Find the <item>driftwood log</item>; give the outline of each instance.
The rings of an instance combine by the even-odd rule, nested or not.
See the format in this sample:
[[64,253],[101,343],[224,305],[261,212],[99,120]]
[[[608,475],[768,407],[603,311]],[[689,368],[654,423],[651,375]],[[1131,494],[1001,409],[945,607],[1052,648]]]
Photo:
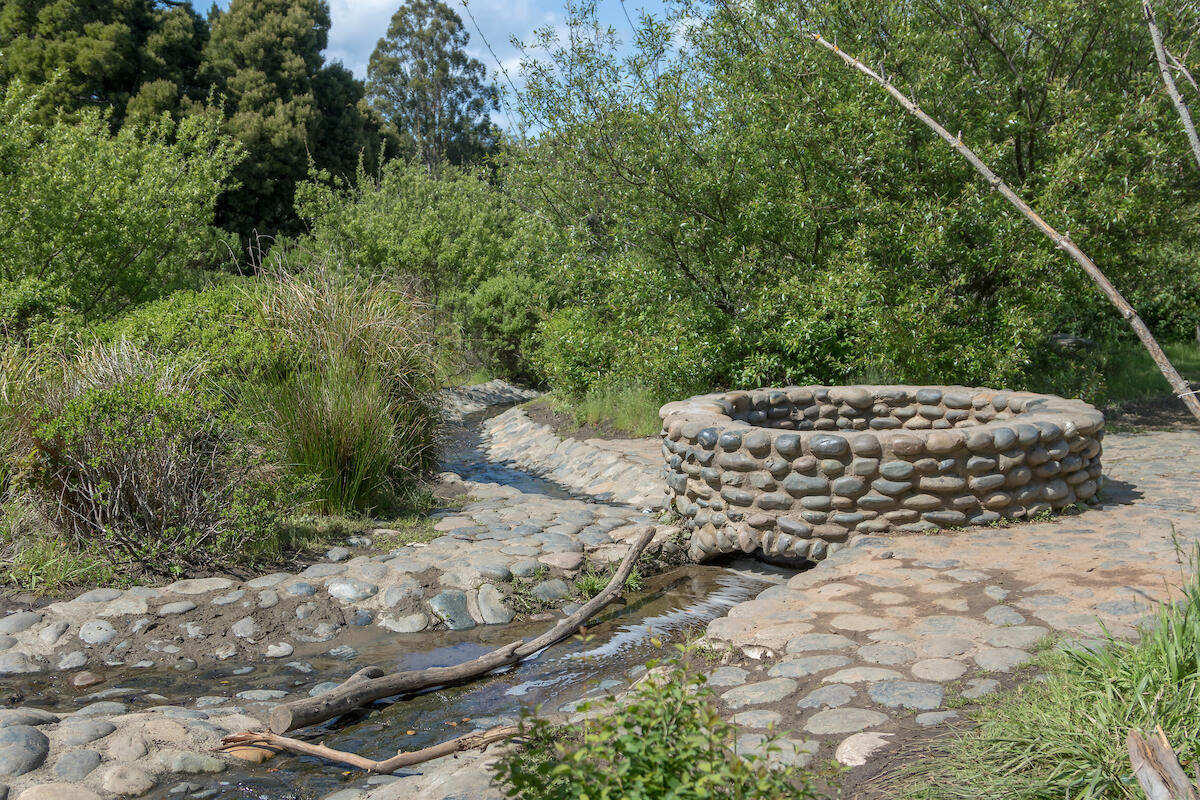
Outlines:
[[1175,393],[1195,417],[1200,422],[1200,400],[1187,382],[1174,367],[1149,329],[1131,305],[1090,258],[1066,235],[1058,231],[1035,211],[964,143],[960,135],[955,136],[921,109],[918,103],[906,96],[887,79],[816,32],[804,31],[808,37],[839,57],[848,66],[866,76],[879,85],[905,109],[935,133],[968,161],[992,189],[1000,193],[1028,221],[1044,234],[1059,248],[1071,256],[1115,307],[1133,330]]
[[401,752],[391,758],[380,761],[369,759],[362,756],[268,732],[250,731],[225,737],[219,750],[235,750],[248,747],[259,748],[272,752],[288,751],[301,755],[307,755],[345,764],[370,772],[389,775],[399,769],[468,750],[484,748],[491,744],[515,736],[519,731],[519,726],[505,725],[471,733],[455,739],[415,751]]
[[316,696],[278,705],[269,714],[269,725],[272,732],[282,734],[331,719],[378,700],[440,686],[462,683],[523,660],[573,634],[586,624],[592,617],[619,595],[637,560],[655,534],[655,526],[645,526],[632,542],[630,549],[613,577],[604,589],[573,614],[562,620],[547,632],[533,639],[514,641],[471,661],[452,666],[385,674],[379,667],[367,667],[357,672],[336,688]]
[[1127,738],[1127,747],[1135,777],[1149,800],[1198,800],[1198,796],[1161,727],[1157,726],[1155,736],[1147,737],[1132,729]]

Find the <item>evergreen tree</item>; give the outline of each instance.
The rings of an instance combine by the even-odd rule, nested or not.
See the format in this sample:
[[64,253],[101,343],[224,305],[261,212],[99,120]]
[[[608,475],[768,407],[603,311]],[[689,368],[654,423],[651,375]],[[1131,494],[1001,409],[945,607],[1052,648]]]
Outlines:
[[385,38],[380,39],[368,63],[368,90],[375,108],[394,125],[406,147],[432,171],[443,159],[455,164],[465,163],[495,147],[498,134],[488,114],[498,107],[498,88],[486,82],[486,71],[481,63],[464,52],[469,39],[460,17],[441,0],[408,0],[394,13]]
[[150,0],[0,0],[0,86],[18,80],[28,86],[41,87],[34,121],[47,122],[63,111],[69,115],[89,107],[109,112],[112,126],[118,127],[125,118],[128,105],[134,97],[141,116],[176,109],[184,98],[204,95],[194,82],[199,55],[208,28],[189,6]]
[[204,55],[203,74],[223,98],[228,116],[227,131],[243,144],[250,154],[238,172],[241,188],[226,195],[221,206],[221,224],[241,234],[295,233],[300,227],[293,208],[294,186],[308,174],[310,166],[351,175],[361,152],[375,159],[379,127],[366,112],[362,87],[340,64],[325,66],[323,57],[330,21],[328,4],[322,0],[233,0],[225,13],[215,9],[210,15],[212,30]]

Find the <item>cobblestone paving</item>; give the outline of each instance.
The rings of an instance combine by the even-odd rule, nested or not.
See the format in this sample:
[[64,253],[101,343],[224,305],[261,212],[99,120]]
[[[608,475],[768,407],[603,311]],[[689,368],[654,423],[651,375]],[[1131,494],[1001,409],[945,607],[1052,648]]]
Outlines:
[[1047,636],[1086,646],[1102,636],[1102,625],[1115,637],[1135,637],[1138,624],[1183,581],[1189,556],[1200,536],[1200,435],[1187,432],[1110,436],[1105,443],[1107,486],[1102,507],[1048,522],[907,537],[865,537],[812,570],[735,607],[707,627],[710,641],[730,643],[741,656],[737,665],[717,669],[711,677],[725,708],[753,744],[756,732],[770,727],[788,734],[800,762],[819,754],[856,767],[884,748],[903,722],[935,727],[955,718],[958,699],[974,700],[1001,687],[999,680],[1025,664]]
[[[1051,522],[903,537],[866,536],[821,564],[736,606],[708,626],[709,641],[732,646],[736,659],[713,669],[710,678],[725,712],[740,727],[741,745],[752,750],[771,732],[786,732],[782,759],[799,763],[832,756],[853,766],[881,751],[904,725],[936,727],[955,717],[959,697],[970,701],[997,689],[1025,663],[1046,635],[1084,642],[1099,635],[1102,622],[1114,635],[1127,636],[1184,578],[1186,556],[1200,537],[1200,433],[1111,434],[1105,442],[1105,505]],[[280,573],[241,583],[222,578],[187,581],[158,589],[96,590],[68,603],[0,618],[0,673],[60,672],[79,677],[100,666],[117,671],[173,661],[185,671],[214,658],[249,671],[255,661],[337,651],[339,634],[356,626],[469,625],[507,621],[506,579],[548,571],[536,585],[566,603],[562,590],[579,569],[621,558],[625,540],[646,517],[640,504],[616,505],[546,495],[481,480],[467,483],[473,502],[437,521],[440,537],[426,546],[368,555],[369,542],[330,551],[326,560],[298,575]],[[16,800],[79,800],[138,795],[179,781],[178,796],[202,798],[211,790],[193,781],[226,765],[206,752],[224,732],[248,728],[286,692],[267,688],[224,698],[217,687],[179,707],[166,697],[146,696],[147,708],[100,690],[74,714],[50,714],[32,709],[0,710],[0,774]],[[519,454],[522,463],[592,497],[654,498],[664,489],[650,462],[656,441],[554,445],[541,430],[527,429],[539,449]],[[496,798],[484,767],[492,753],[434,761],[387,785],[363,784],[337,800],[420,798]],[[657,548],[663,557],[679,545],[662,525]],[[504,424],[524,425],[516,414]]]

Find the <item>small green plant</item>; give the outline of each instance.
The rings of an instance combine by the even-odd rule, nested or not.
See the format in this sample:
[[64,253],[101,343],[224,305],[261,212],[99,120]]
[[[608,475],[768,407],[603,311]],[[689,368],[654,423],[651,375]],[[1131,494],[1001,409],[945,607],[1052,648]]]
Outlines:
[[1137,644],[1108,638],[1106,645],[1092,649],[1041,649],[1031,666],[1044,671],[1045,679],[1027,682],[1009,694],[996,695],[978,712],[975,726],[935,759],[925,759],[909,776],[908,796],[948,799],[994,797],[1040,800],[1143,797],[1132,776],[1124,741],[1131,729],[1146,731],[1161,725],[1189,773],[1200,763],[1200,741],[1194,736],[1200,725],[1200,583],[1193,577],[1185,587],[1182,601],[1161,606],[1154,627],[1146,629]]
[[605,587],[611,579],[610,575],[589,570],[576,579],[575,586],[577,592],[583,599],[589,599],[600,593]]
[[548,575],[549,569],[544,565],[539,565],[533,573],[527,577],[513,576],[510,583],[512,590],[510,599],[517,613],[522,614],[529,614],[541,610],[545,604],[533,592],[534,586]]
[[[582,574],[575,582],[576,591],[583,599],[590,599],[600,593],[609,583],[613,579],[614,571],[612,567],[604,571],[597,571],[590,569]],[[644,578],[636,566],[626,579],[624,586],[625,591],[635,592],[642,591],[645,586]]]
[[554,725],[540,718],[523,719],[523,746],[501,757],[492,769],[506,796],[526,800],[691,800],[709,799],[752,800],[771,798],[812,798],[816,796],[808,775],[790,766],[770,764],[768,755],[738,753],[735,727],[721,718],[703,676],[689,673],[676,662],[663,674],[656,674],[654,662],[650,663],[651,675],[625,696],[581,704],[579,708],[588,718],[576,724]]

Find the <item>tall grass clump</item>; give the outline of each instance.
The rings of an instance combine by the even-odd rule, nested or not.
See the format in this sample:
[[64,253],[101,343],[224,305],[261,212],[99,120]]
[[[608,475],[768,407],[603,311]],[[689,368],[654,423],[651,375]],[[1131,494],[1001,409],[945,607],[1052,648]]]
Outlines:
[[1137,644],[1109,639],[1103,648],[1051,651],[1041,658],[1047,677],[1044,681],[1027,683],[999,703],[980,712],[979,725],[950,746],[948,753],[913,770],[918,785],[909,795],[924,798],[1015,798],[1021,800],[1078,800],[1144,797],[1133,777],[1125,740],[1132,729],[1150,733],[1160,724],[1178,753],[1186,773],[1193,774],[1200,760],[1200,584],[1194,577],[1184,589],[1181,601],[1161,606],[1153,627],[1146,628]]
[[317,484],[316,508],[330,512],[367,512],[406,500],[423,476],[436,466],[440,413],[437,394],[441,377],[435,352],[432,320],[428,309],[411,294],[384,282],[361,282],[343,278],[319,267],[296,275],[282,270],[268,276],[260,296],[262,317],[271,328],[284,334],[303,355],[303,366],[279,384],[248,388],[246,406],[256,412],[266,439],[288,465]]

